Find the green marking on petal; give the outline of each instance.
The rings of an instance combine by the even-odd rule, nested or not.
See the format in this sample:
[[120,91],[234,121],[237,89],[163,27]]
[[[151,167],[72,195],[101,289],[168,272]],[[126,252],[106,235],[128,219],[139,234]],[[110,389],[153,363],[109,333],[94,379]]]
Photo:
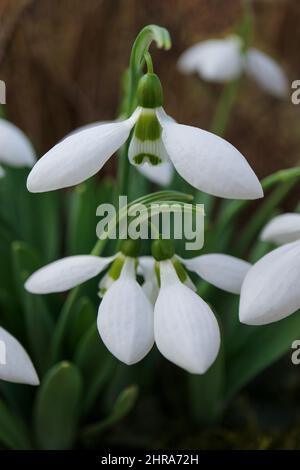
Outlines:
[[137,154],[133,159],[135,164],[139,165],[143,163],[145,161],[143,160],[150,162],[151,164],[151,165],[155,166],[161,163],[162,161],[160,158],[155,155],[147,153]]
[[157,118],[154,110],[150,109],[144,109],[141,113],[135,126],[134,134],[136,138],[143,142],[147,140],[150,141],[154,141],[160,139],[161,135],[162,129]]
[[108,276],[115,280],[117,280],[119,277],[125,261],[125,257],[123,256],[118,256],[114,261],[111,266],[108,272]]
[[187,279],[187,274],[184,268],[178,259],[174,258],[172,259],[172,263],[175,269],[177,275],[181,282],[184,283]]

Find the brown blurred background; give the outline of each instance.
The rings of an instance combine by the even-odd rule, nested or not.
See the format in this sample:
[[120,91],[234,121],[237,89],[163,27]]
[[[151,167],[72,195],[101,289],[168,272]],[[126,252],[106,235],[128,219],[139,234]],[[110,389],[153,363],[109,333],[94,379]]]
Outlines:
[[[73,128],[95,120],[110,119],[115,116],[118,104],[121,74],[128,62],[132,42],[140,29],[146,24],[157,23],[169,29],[174,44],[170,52],[154,51],[155,68],[163,83],[165,94],[165,107],[178,121],[209,128],[221,89],[217,86],[205,84],[196,76],[183,76],[176,70],[176,62],[180,53],[197,41],[226,34],[234,27],[241,17],[241,2],[236,0],[10,0],[0,0],[0,77],[7,84],[7,117],[22,128],[31,138],[40,153],[44,152]],[[274,99],[259,89],[255,83],[246,80],[241,88],[238,103],[235,107],[226,136],[245,154],[260,177],[280,168],[291,166],[300,160],[300,106],[292,105],[290,100],[284,102]],[[285,68],[290,80],[300,79],[300,0],[257,0],[253,2],[255,16],[255,32],[254,45],[273,56]]]

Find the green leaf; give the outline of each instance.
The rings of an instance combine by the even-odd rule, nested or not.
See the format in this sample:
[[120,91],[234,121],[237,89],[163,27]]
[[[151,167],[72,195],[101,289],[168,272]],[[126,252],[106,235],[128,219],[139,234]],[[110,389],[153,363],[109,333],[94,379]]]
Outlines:
[[26,427],[24,422],[18,416],[13,414],[2,400],[0,400],[0,440],[6,447],[10,449],[21,450],[27,450],[31,449],[31,444],[29,438],[29,431]]
[[191,416],[192,420],[203,425],[207,425],[213,423],[218,417],[221,410],[222,396],[224,389],[224,371],[225,367],[224,358],[224,352],[222,347],[216,360],[209,370],[203,375],[188,375],[190,406]]
[[40,296],[30,294],[24,288],[24,283],[28,276],[40,266],[36,256],[25,243],[19,242],[13,242],[12,248],[13,265],[17,292],[23,308],[26,332],[29,345],[29,350],[36,365],[39,372],[43,372],[47,366],[48,362],[49,345],[54,326],[52,318],[46,306],[45,299]]
[[89,253],[92,249],[96,240],[96,226],[98,221],[96,215],[96,210],[99,204],[103,202],[108,203],[112,202],[113,190],[113,182],[109,179],[105,179],[100,183],[94,179],[91,179],[74,188],[76,189],[71,193],[70,208],[70,214],[67,232],[68,232],[68,253],[72,255],[77,254]]
[[[225,398],[227,400],[231,398],[237,391],[263,370],[290,350],[292,342],[300,336],[300,314],[297,312],[285,319],[269,325],[256,327],[247,327],[250,329],[248,334],[241,346],[232,357],[228,358],[227,363],[227,388]],[[235,335],[239,335],[238,327],[235,332]],[[241,325],[246,329],[245,325]]]
[[76,366],[66,362],[62,362],[50,369],[42,382],[37,394],[34,418],[36,440],[40,449],[47,450],[65,450],[71,448],[75,440],[81,407],[82,383],[80,372]]
[[80,369],[84,379],[85,391],[83,401],[83,408],[84,412],[89,411],[99,395],[102,389],[115,370],[117,364],[116,360],[105,347],[99,335],[96,324],[95,322],[90,328],[82,339],[76,351],[74,361]]
[[84,336],[91,326],[96,323],[96,314],[95,307],[89,298],[83,296],[74,307],[74,314],[69,330],[67,338],[67,344],[68,350],[72,353],[75,351],[80,341]]
[[60,215],[60,200],[58,192],[53,191],[53,192],[34,194],[29,193],[31,209],[30,215],[31,215],[32,239],[31,243],[38,251],[41,255],[44,264],[51,262],[58,257],[61,240]]
[[89,426],[84,429],[81,436],[82,440],[87,443],[98,438],[101,433],[109,428],[121,420],[130,413],[136,402],[138,394],[138,390],[136,386],[132,385],[121,392],[121,393],[117,399],[112,411],[110,415],[105,419],[99,422]]
[[45,262],[49,261],[56,257],[59,244],[60,229],[59,228],[59,197],[57,193],[32,194],[27,191],[26,184],[28,169],[6,167],[6,176],[0,182],[0,198],[6,202],[0,206],[0,217],[4,219],[11,231],[13,239],[22,240],[35,247],[39,254]]

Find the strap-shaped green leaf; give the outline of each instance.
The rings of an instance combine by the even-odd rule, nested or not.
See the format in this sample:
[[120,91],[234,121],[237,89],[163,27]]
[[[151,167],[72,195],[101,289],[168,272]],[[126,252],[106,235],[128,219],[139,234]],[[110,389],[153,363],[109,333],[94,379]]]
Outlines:
[[82,385],[82,381],[80,373],[77,367],[71,363],[63,362],[54,366],[46,375],[37,394],[34,417],[35,433],[37,444],[40,449],[57,450],[62,450],[71,448],[76,438],[77,428],[81,405]]
[[122,391],[116,401],[112,411],[110,415],[105,419],[99,422],[89,426],[84,429],[81,435],[82,440],[86,443],[96,440],[102,432],[109,428],[121,420],[127,415],[128,415],[134,406],[138,395],[138,388],[133,385]]
[[[268,325],[256,327],[247,327],[241,324],[241,328],[247,329],[247,334],[242,343],[240,348],[236,350],[235,354],[228,359],[227,364],[227,388],[225,396],[225,400],[229,399],[241,388],[259,373],[290,350],[292,342],[300,336],[300,313],[297,312],[281,321]],[[235,331],[235,335],[239,336],[239,327]]]
[[10,449],[23,450],[27,450],[31,449],[31,444],[29,438],[30,433],[29,432],[21,418],[13,414],[2,400],[0,400],[0,442],[6,447]]
[[54,326],[52,318],[47,308],[44,297],[30,294],[24,289],[24,282],[31,273],[39,267],[39,263],[37,258],[33,251],[24,243],[15,241],[12,245],[12,253],[14,273],[17,292],[23,308],[27,339],[29,346],[29,352],[30,352],[39,372],[43,372],[48,364],[49,345]]
[[91,301],[88,297],[81,297],[77,303],[74,307],[74,315],[70,324],[68,333],[67,338],[67,347],[68,351],[72,354],[77,348],[81,340],[92,325],[95,325],[96,321],[96,311],[95,307]]
[[116,360],[106,348],[103,343],[99,335],[96,324],[95,322],[87,332],[79,344],[75,354],[74,361],[80,369],[84,379],[85,391],[83,401],[83,412],[89,411],[98,397],[102,389],[115,370],[117,364]]

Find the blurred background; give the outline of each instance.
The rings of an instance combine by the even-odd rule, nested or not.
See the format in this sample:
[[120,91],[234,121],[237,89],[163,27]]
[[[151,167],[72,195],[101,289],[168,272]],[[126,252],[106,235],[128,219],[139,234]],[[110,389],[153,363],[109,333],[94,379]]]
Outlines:
[[[229,34],[241,18],[242,12],[240,0],[58,0],[0,0],[0,79],[6,81],[7,91],[6,117],[22,129],[29,136],[40,156],[73,129],[93,121],[113,119],[117,115],[122,73],[127,66],[132,43],[140,29],[147,24],[155,23],[169,29],[172,40],[172,48],[168,53],[153,49],[154,65],[164,87],[165,109],[179,122],[209,129],[223,86],[202,82],[197,75],[183,75],[177,70],[176,63],[180,54],[196,42]],[[143,446],[166,448],[220,448],[237,449],[300,448],[300,389],[299,370],[292,365],[289,354],[261,374],[234,399],[220,421],[212,426],[203,426],[188,420],[184,373],[164,361],[149,389],[146,377],[141,376],[146,369],[135,369],[133,376],[140,378],[145,390],[132,413],[103,437],[103,442],[110,445]],[[225,135],[247,158],[257,175],[261,178],[277,170],[294,166],[300,159],[300,106],[293,105],[290,100],[279,100],[262,91],[255,82],[244,78]],[[300,42],[300,2],[296,0],[254,0],[253,4],[255,19],[254,46],[271,55],[285,69],[290,82],[300,78],[299,46]],[[112,158],[100,174],[115,174],[115,162]],[[109,384],[108,396],[115,396],[120,375]],[[292,200],[299,201],[299,189],[295,188],[292,198],[285,201],[284,208],[291,208]],[[131,377],[129,373],[125,381],[130,384]]]
[[[234,0],[102,0],[0,0],[0,69],[1,79],[7,82],[7,118],[22,128],[33,141],[39,153],[43,153],[74,128],[96,120],[111,119],[117,114],[121,75],[128,64],[131,45],[138,31],[146,24],[155,23],[166,27],[170,32],[172,39],[172,48],[167,54],[153,48],[155,66],[163,84],[165,96],[165,107],[176,120],[208,129],[214,112],[221,88],[200,81],[197,76],[184,76],[176,69],[176,62],[180,54],[188,47],[199,41],[228,34],[241,18],[241,1]],[[300,107],[274,99],[264,92],[251,80],[244,80],[237,104],[234,108],[226,135],[229,141],[233,142],[247,158],[258,175],[262,177],[278,169],[291,166],[299,160],[300,131],[299,127]],[[291,82],[300,77],[299,47],[300,37],[300,3],[296,0],[257,0],[253,2],[255,16],[254,46],[269,54],[283,66]],[[105,170],[114,171],[108,164]]]

